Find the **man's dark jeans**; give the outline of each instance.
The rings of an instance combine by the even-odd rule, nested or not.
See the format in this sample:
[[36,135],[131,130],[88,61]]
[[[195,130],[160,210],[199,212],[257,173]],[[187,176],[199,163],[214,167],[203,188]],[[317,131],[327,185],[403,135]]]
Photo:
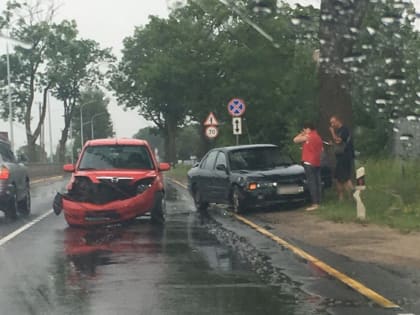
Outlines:
[[312,165],[305,164],[303,165],[304,167],[308,186],[312,201],[313,204],[320,204],[321,198],[322,185],[321,180],[321,168],[312,166]]

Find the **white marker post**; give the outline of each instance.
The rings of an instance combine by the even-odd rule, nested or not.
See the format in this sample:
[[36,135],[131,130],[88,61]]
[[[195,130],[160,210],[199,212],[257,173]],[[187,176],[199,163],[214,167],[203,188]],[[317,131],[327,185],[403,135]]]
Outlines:
[[366,209],[361,199],[361,191],[366,189],[365,180],[365,169],[364,167],[360,167],[356,172],[356,184],[355,191],[353,195],[356,201],[357,211],[357,218],[364,220],[366,219]]

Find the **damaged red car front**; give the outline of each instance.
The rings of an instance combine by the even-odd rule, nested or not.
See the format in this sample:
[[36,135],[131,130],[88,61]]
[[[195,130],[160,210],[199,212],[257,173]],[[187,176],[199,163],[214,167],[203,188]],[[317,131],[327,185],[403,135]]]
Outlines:
[[63,194],[58,193],[54,199],[53,208],[57,215],[63,211],[67,223],[72,226],[88,226],[115,223],[129,220],[149,212],[153,222],[164,223],[164,186],[162,172],[170,169],[170,165],[166,163],[158,163],[148,143],[144,140],[132,139],[96,139],[86,143],[75,166],[71,164],[64,165],[64,171],[73,173],[67,188],[67,192]]

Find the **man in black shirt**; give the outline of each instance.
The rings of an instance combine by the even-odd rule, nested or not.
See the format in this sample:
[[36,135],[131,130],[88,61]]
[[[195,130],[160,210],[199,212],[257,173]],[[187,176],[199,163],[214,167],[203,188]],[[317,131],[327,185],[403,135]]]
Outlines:
[[336,160],[335,177],[336,181],[339,200],[343,199],[344,190],[348,192],[350,197],[353,189],[353,181],[352,183],[354,168],[354,149],[351,134],[348,128],[343,124],[341,119],[335,115],[330,118],[330,130],[333,140],[334,144],[344,146],[343,152],[336,152]]

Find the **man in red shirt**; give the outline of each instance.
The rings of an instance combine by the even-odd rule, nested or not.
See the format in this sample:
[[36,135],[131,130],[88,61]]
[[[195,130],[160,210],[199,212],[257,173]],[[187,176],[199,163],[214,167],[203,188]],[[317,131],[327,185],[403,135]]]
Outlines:
[[302,161],[307,179],[308,186],[312,201],[312,205],[305,210],[309,211],[315,210],[319,207],[321,196],[321,191],[322,189],[320,169],[321,160],[321,156],[323,149],[323,143],[313,124],[309,122],[305,122],[302,132],[297,135],[293,138],[294,143],[302,143]]

